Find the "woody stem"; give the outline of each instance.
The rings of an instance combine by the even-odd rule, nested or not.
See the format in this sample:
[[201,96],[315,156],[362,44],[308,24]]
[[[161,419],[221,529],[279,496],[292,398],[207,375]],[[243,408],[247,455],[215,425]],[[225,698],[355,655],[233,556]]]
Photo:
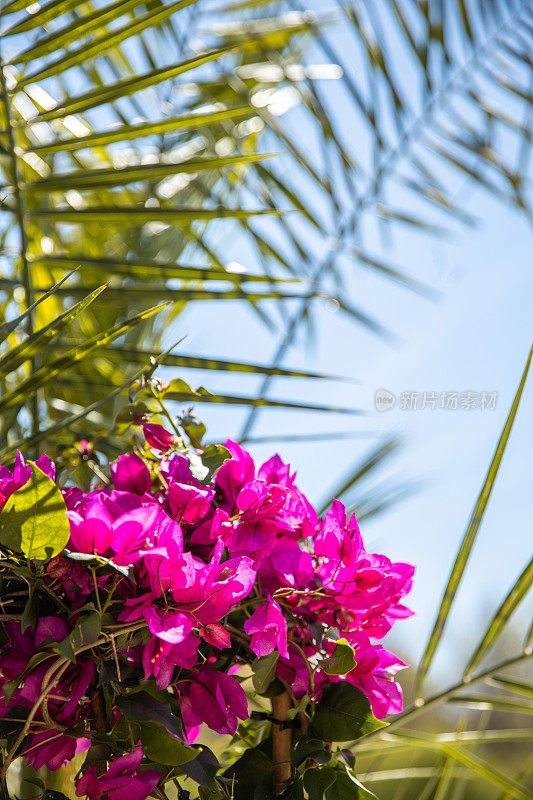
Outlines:
[[[102,693],[100,689],[95,689],[90,695],[92,715],[95,725],[96,731],[102,734],[106,734],[106,720],[104,703]],[[105,760],[98,760],[95,765],[98,776],[100,776],[106,772],[107,764]]]
[[284,729],[282,723],[289,720],[287,713],[292,706],[291,699],[288,692],[284,691],[283,693],[272,698],[272,757],[276,766],[274,780],[274,795],[280,795],[285,787],[286,783],[290,780],[292,772],[291,765],[291,755],[292,733],[290,725]]

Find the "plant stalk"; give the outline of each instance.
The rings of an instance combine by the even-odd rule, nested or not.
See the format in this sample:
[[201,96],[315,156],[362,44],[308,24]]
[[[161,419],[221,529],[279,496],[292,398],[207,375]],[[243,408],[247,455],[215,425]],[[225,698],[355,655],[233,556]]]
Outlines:
[[274,778],[274,794],[280,796],[287,783],[291,779],[292,771],[291,762],[292,730],[290,726],[283,729],[283,722],[290,721],[287,713],[292,706],[292,702],[288,692],[284,691],[283,693],[272,698],[272,757],[276,766]]

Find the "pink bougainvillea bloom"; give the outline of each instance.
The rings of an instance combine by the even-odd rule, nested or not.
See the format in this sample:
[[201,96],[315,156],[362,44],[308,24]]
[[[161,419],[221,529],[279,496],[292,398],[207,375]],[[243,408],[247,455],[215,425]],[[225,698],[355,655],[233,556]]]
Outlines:
[[207,513],[211,505],[214,494],[212,489],[172,481],[169,486],[168,495],[169,506],[172,515],[178,522],[192,524],[198,523]]
[[237,498],[237,506],[239,513],[239,519],[233,536],[229,543],[230,552],[234,554],[261,551],[266,551],[274,544],[277,534],[283,531],[285,527],[281,513],[286,499],[287,490],[277,485],[269,485],[261,481],[255,480],[244,485]]
[[158,638],[171,644],[178,644],[184,641],[192,629],[192,622],[184,614],[177,612],[157,611],[152,607],[144,609],[143,613],[151,633]]
[[151,794],[161,777],[160,773],[153,770],[138,770],[144,754],[141,748],[137,747],[133,752],[120,757],[112,762],[106,773],[99,778],[95,767],[90,767],[86,772],[76,783],[76,796],[81,797],[87,796],[91,800],[96,800],[104,796],[110,800],[145,800]]
[[219,540],[229,543],[233,537],[234,527],[229,515],[227,512],[220,508],[216,508],[213,513],[209,512],[209,514],[200,521],[191,533],[190,540],[191,545],[212,545]]
[[159,515],[164,513],[155,502],[149,505],[138,507],[121,515],[114,521],[111,542],[111,548],[115,553],[113,560],[115,564],[126,566],[134,563],[141,558],[140,551],[152,544],[152,532],[157,525]]
[[231,640],[229,632],[219,623],[210,623],[210,624],[200,627],[199,632],[200,637],[215,647],[219,649],[229,648],[231,645]]
[[280,456],[276,454],[259,468],[257,477],[269,484],[277,484],[288,489],[287,498],[285,503],[283,516],[286,524],[292,531],[303,538],[314,536],[318,523],[318,518],[314,509],[306,497],[295,484],[296,473],[290,474],[290,467],[281,460]]
[[238,725],[238,719],[244,720],[248,718],[247,700],[244,691],[236,679],[229,675],[215,670],[200,669],[194,679],[178,686],[180,697],[180,705],[184,723],[187,728],[193,728],[202,722],[206,723],[211,729],[221,734],[234,734]]
[[65,621],[59,617],[51,616],[39,618],[35,633],[35,647],[41,649],[45,642],[61,643],[69,633],[69,629]]
[[259,574],[262,589],[264,593],[274,593],[278,588],[290,587],[297,589],[304,589],[309,587],[314,580],[315,572],[312,558],[309,553],[301,549],[296,540],[290,539],[288,540],[279,540],[262,562],[260,567]]
[[152,529],[153,545],[139,551],[139,555],[143,558],[143,563],[148,575],[152,591],[155,596],[159,596],[170,589],[177,580],[181,586],[181,578],[185,563],[183,555],[183,534],[180,525],[162,512],[158,516],[156,526]]
[[231,514],[234,510],[238,494],[245,484],[253,480],[255,473],[253,460],[249,453],[229,438],[224,444],[231,454],[232,458],[223,463],[216,473],[214,481],[219,499],[219,505]]
[[74,757],[76,750],[76,738],[64,735],[58,735],[57,730],[49,729],[29,736],[27,750],[23,753],[28,763],[35,769],[39,769],[44,766],[51,770],[55,770],[67,764]]
[[86,510],[83,516],[75,511],[68,512],[71,531],[70,539],[71,549],[81,553],[96,553],[105,554],[111,545],[113,520],[106,507],[99,498],[95,497]]
[[172,681],[174,670],[177,665],[186,669],[192,669],[196,663],[199,639],[191,633],[179,644],[172,644],[157,637],[152,637],[144,647],[142,653],[142,663],[146,680],[153,674],[157,687],[162,690],[166,689]]
[[110,469],[113,482],[116,489],[125,491],[140,495],[150,492],[152,484],[150,473],[146,465],[141,458],[136,453],[129,455],[120,455],[117,461],[110,464]]
[[287,623],[280,606],[276,601],[269,597],[267,602],[260,605],[244,624],[244,631],[251,636],[251,648],[259,658],[273,652],[276,648],[282,656],[288,658],[287,643]]
[[315,555],[328,557],[333,571],[341,563],[347,566],[353,565],[363,550],[363,546],[358,524],[355,515],[351,515],[349,522],[347,522],[346,510],[343,504],[335,499],[325,517],[321,527],[315,536],[313,544]]
[[174,435],[168,431],[161,425],[153,423],[144,423],[142,426],[144,435],[147,442],[152,448],[164,453],[170,450],[174,443]]
[[199,641],[197,637],[190,635],[193,627],[192,621],[182,613],[167,610],[158,610],[148,605],[140,608],[144,617],[153,636],[143,648],[142,661],[146,680],[151,674],[155,677],[156,685],[162,690],[167,688],[171,682],[175,666],[180,666],[191,669],[196,661]]
[[[240,721],[248,718],[246,698],[237,675],[247,658],[231,644],[229,620],[251,637],[250,648],[258,658],[279,651],[275,674],[288,684],[297,702],[307,694],[318,702],[326,685],[346,681],[364,691],[377,718],[402,710],[402,694],[394,675],[407,665],[378,643],[398,619],[411,615],[402,601],[411,588],[414,567],[392,562],[385,556],[366,552],[355,517],[348,518],[343,504],[335,500],[322,522],[295,482],[295,473],[276,455],[256,470],[251,455],[230,439],[225,443],[232,457],[221,465],[210,485],[201,484],[192,474],[188,458],[171,450],[175,437],[159,425],[145,423],[146,442],[159,452],[159,464],[153,474],[138,455],[121,455],[111,467],[114,486],[62,489],[72,532],[66,550],[45,564],[42,579],[67,608],[56,616],[43,616],[22,631],[21,621],[6,621],[4,642],[0,648],[0,718],[17,715],[23,720],[42,694],[43,682],[57,656],[57,644],[63,641],[99,599],[113,596],[113,604],[106,603],[106,620],[148,625],[141,635],[121,640],[117,651],[135,680],[148,680],[179,703],[188,740],[193,741],[204,723],[220,734],[234,734]],[[95,731],[90,697],[97,678],[94,657],[79,650],[75,663],[68,662],[55,681],[44,714],[37,710],[24,752],[32,766],[56,769],[90,746]],[[160,773],[143,769],[143,752],[139,747],[111,764],[103,776],[91,766],[76,783],[76,794],[94,800],[144,800],[156,787]],[[320,668],[321,660],[334,652],[336,642],[316,635],[332,625],[354,649],[354,668],[344,676],[330,675]],[[0,506],[31,477],[31,469],[19,452],[12,471],[0,466]],[[83,558],[72,557],[73,551],[104,556],[95,579]],[[53,480],[54,465],[45,455],[36,463]],[[242,613],[252,601],[255,612],[242,624]],[[19,679],[14,692],[1,690],[14,677]],[[284,590],[282,604],[273,599],[280,588]],[[316,666],[311,683],[308,662]],[[121,711],[115,706],[112,718],[118,719]]]
[[196,624],[206,625],[220,620],[251,591],[256,575],[252,560],[247,557],[233,558],[221,563],[224,545],[220,540],[215,546],[211,560],[207,564],[188,553],[183,553],[184,567],[179,575],[174,576],[171,591],[178,610],[190,615]]

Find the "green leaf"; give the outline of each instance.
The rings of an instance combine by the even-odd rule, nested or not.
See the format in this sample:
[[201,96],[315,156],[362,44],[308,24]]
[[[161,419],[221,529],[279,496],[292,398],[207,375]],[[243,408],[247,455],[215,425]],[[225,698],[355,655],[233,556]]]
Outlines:
[[324,766],[319,768],[315,767],[309,769],[305,771],[303,779],[304,787],[309,796],[309,800],[323,800],[326,791],[335,781],[337,776],[336,771],[332,767]]
[[127,717],[132,720],[143,723],[148,722],[155,722],[165,727],[168,732],[180,736],[182,735],[182,727],[181,720],[173,714],[169,705],[158,700],[153,697],[144,690],[128,696],[116,696],[115,702],[120,711]]
[[325,748],[322,740],[310,738],[299,738],[293,749],[292,758],[293,767],[298,767],[308,759],[311,759],[320,764],[327,764],[331,759],[331,754]]
[[533,346],[529,353],[519,385],[495,451],[480,493],[470,519],[447,583],[435,623],[418,669],[415,691],[415,696],[419,691],[422,683],[430,667],[444,630],[450,610],[459,587],[487,507],[513,426],[528,374],[533,354]]
[[133,124],[103,132],[97,132],[83,136],[57,141],[31,148],[27,152],[35,152],[41,155],[50,153],[77,150],[89,147],[102,147],[114,142],[120,142],[153,135],[158,135],[182,129],[192,129],[206,125],[213,125],[227,120],[232,121],[252,115],[251,109],[247,107],[234,108],[179,116],[155,122]]
[[76,651],[85,646],[95,644],[100,635],[101,629],[101,616],[96,612],[80,618],[81,619],[66,638],[53,648],[74,663],[76,660]]
[[197,751],[197,757],[193,760],[184,764],[180,768],[180,772],[182,772],[200,785],[209,787],[212,791],[216,791],[217,787],[214,778],[220,767],[220,765],[214,753],[207,747],[203,745],[192,745]]
[[[17,54],[16,58],[17,62],[26,64],[53,53],[57,53],[60,49],[85,36],[95,31],[102,31],[104,26],[126,13],[132,11],[138,4],[138,0],[116,0],[107,6],[101,6],[91,13],[83,16],[76,16],[73,21],[47,35],[42,36],[27,49]],[[16,26],[5,32],[10,35],[21,32],[20,27]]]
[[0,403],[0,409],[4,410],[16,404],[21,396],[26,398],[42,386],[55,379],[99,348],[108,344],[138,324],[162,310],[168,304],[162,304],[140,313],[124,321],[117,324],[108,330],[97,334],[87,340],[80,346],[73,348],[58,358],[49,362],[31,375],[16,388],[4,396]]
[[167,67],[157,68],[147,73],[125,78],[112,83],[97,87],[83,94],[75,96],[69,96],[53,109],[42,112],[36,117],[34,121],[48,121],[71,114],[80,113],[103,104],[122,98],[141,90],[178,76],[230,52],[234,48],[222,48],[197,55],[182,62]]
[[0,325],[0,344],[2,344],[8,336],[20,326],[22,322],[30,316],[36,307],[40,305],[44,301],[56,293],[60,286],[66,282],[77,269],[73,269],[60,280],[43,293],[35,302],[15,319]]
[[39,604],[37,591],[39,584],[39,580],[31,584],[30,595],[24,609],[21,620],[21,633],[24,634],[27,629],[30,628],[34,629],[38,620]]
[[251,749],[247,749],[244,753],[229,769],[224,772],[224,777],[234,782],[234,789],[233,800],[252,800],[255,790],[260,787],[270,790],[275,768],[272,759],[257,747]]
[[225,461],[232,457],[226,446],[219,444],[211,444],[201,453],[201,460],[203,465],[207,468],[208,472],[204,479],[205,482],[210,482],[215,473]]
[[330,657],[323,659],[318,662],[320,669],[330,675],[345,675],[357,666],[354,655],[354,650],[345,639],[340,639],[337,644],[333,653]]
[[[304,800],[303,782],[300,776],[296,775],[291,782],[283,792],[283,798],[286,800]],[[269,794],[256,792],[254,795],[254,800],[268,800]]]
[[28,559],[46,560],[58,555],[65,548],[70,536],[70,529],[65,502],[57,485],[33,462],[29,461],[31,472],[28,482],[9,497],[3,510],[0,514],[0,543],[16,552],[22,552]]
[[[179,423],[185,432],[190,441],[191,445],[196,449],[200,449],[202,445],[201,442],[207,431],[206,425],[191,414],[187,414],[179,418]],[[227,457],[230,457],[229,451]]]
[[464,676],[470,676],[486,654],[494,644],[503,631],[508,620],[515,610],[525,597],[533,584],[533,558],[525,568],[510,591],[504,599],[496,612],[487,629],[470,662],[464,672]]
[[305,693],[296,706],[287,710],[286,714],[288,718],[293,720],[298,715],[305,712],[310,702],[309,694]]
[[52,340],[56,338],[67,325],[75,319],[106,289],[105,285],[94,290],[86,297],[41,329],[31,334],[17,346],[11,349],[4,357],[0,358],[0,375],[5,375],[14,370],[25,361],[30,359],[38,352],[49,345]]
[[149,721],[143,721],[140,727],[140,735],[145,755],[155,763],[173,766],[179,766],[195,759],[198,755],[198,751],[190,747],[185,746],[182,742],[168,731],[165,726],[157,722]]
[[[240,285],[244,283],[267,283],[271,285],[288,284],[299,284],[296,278],[272,278],[267,275],[245,272],[234,272],[215,266],[208,265],[202,266],[175,263],[170,260],[166,261],[138,258],[134,259],[91,258],[81,254],[77,257],[69,256],[46,256],[41,254],[33,256],[30,263],[44,266],[48,271],[56,268],[63,269],[76,263],[84,268],[101,272],[103,277],[114,275],[126,277],[134,277],[143,281],[158,281],[172,279],[187,281],[199,281],[203,283],[209,281],[220,281]],[[56,293],[69,295],[76,291],[81,291],[84,287],[72,286],[63,290],[57,289]],[[301,377],[323,377],[316,373],[304,372]],[[278,374],[291,374],[290,371],[282,370]],[[132,353],[141,352],[132,348],[128,348]]]
[[[140,164],[133,167],[100,169],[73,172],[35,181],[27,186],[32,191],[66,191],[73,188],[82,189],[117,186],[139,181],[157,181],[169,176],[185,173],[194,173],[205,170],[218,170],[225,166],[238,166],[242,164],[253,163],[264,157],[257,154],[220,157],[216,158],[201,158],[175,163]],[[268,280],[266,276],[257,276],[264,280]]]
[[[141,33],[147,28],[162,22],[180,8],[183,8],[198,0],[176,0],[166,5],[160,6],[130,20],[122,27],[109,30],[104,26],[93,40],[69,51],[63,56],[49,63],[44,67],[26,76],[23,80],[19,81],[19,87],[42,80],[47,77],[59,74],[63,71],[80,64],[86,63],[91,59],[101,55],[132,36]],[[16,55],[13,63],[18,63]]]
[[326,792],[325,796],[325,800],[377,800],[376,796],[372,792],[368,790],[354,777],[345,772],[338,771],[335,782]]
[[271,654],[257,658],[252,664],[252,670],[253,672],[252,681],[255,691],[259,694],[265,693],[275,677],[277,663],[280,656],[279,652],[273,651]]
[[527,683],[511,680],[497,676],[493,676],[491,679],[492,682],[508,691],[515,692],[533,700],[533,685]]
[[388,724],[376,719],[372,712],[369,700],[361,690],[345,681],[327,685],[323,692],[321,700],[317,707],[313,721],[313,732],[320,738],[328,741],[341,742],[354,740],[387,726]]
[[113,727],[111,735],[114,740],[118,742],[130,742],[132,734],[135,741],[139,741],[141,727],[139,723],[131,721],[125,715],[120,715]]

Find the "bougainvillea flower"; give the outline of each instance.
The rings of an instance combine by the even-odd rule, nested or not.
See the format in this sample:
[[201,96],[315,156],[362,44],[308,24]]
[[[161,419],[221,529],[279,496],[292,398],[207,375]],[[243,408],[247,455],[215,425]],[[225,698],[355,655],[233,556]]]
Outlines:
[[244,631],[251,636],[251,648],[258,657],[267,655],[277,649],[281,655],[288,658],[287,645],[287,622],[278,603],[269,597],[267,602],[259,605],[252,615],[244,624]]
[[214,494],[214,490],[174,481],[169,485],[168,495],[168,499],[170,510],[172,515],[178,522],[193,524],[199,522],[207,513],[211,505]]
[[181,577],[186,564],[183,555],[183,534],[180,525],[162,512],[158,516],[155,526],[152,530],[152,545],[142,549],[139,553],[143,560],[143,564],[147,572],[151,588],[155,596],[162,595],[171,588],[176,580],[181,586]]
[[87,796],[91,800],[96,800],[104,796],[110,800],[145,800],[151,794],[161,777],[160,773],[153,770],[137,770],[143,758],[143,750],[139,747],[132,752],[120,757],[113,761],[105,774],[98,778],[96,767],[90,767],[86,772],[76,783],[76,796],[81,797]]
[[179,645],[171,644],[153,636],[144,647],[142,653],[142,663],[146,680],[153,675],[158,688],[162,690],[167,688],[172,681],[174,670],[177,666],[192,670],[196,662],[199,642],[199,638],[190,633]]
[[270,459],[258,469],[257,477],[269,484],[277,484],[288,489],[284,506],[283,516],[286,526],[300,537],[305,538],[314,536],[318,523],[318,518],[314,509],[306,497],[295,484],[296,473],[290,474],[290,466],[285,464],[277,454]]
[[211,729],[221,734],[234,734],[238,725],[238,719],[244,720],[248,718],[247,700],[244,691],[236,679],[229,675],[215,670],[200,669],[193,680],[184,685],[178,684],[180,703],[184,724],[189,728],[193,728],[203,721]]
[[144,423],[142,426],[144,435],[147,442],[152,448],[163,453],[168,452],[174,444],[174,435],[168,431],[161,425],[153,423]]
[[[238,675],[253,653],[260,658],[277,651],[276,675],[291,687],[291,696],[299,702],[306,695],[318,703],[326,686],[340,682],[351,683],[367,695],[377,718],[402,710],[402,694],[394,675],[407,665],[378,643],[398,619],[411,615],[402,602],[412,585],[413,567],[365,551],[355,516],[348,519],[343,505],[336,500],[321,523],[287,466],[276,455],[256,470],[251,455],[230,439],[225,443],[231,455],[204,485],[194,475],[187,457],[169,450],[175,438],[160,425],[145,424],[145,436],[159,456],[123,455],[110,467],[114,485],[62,489],[72,534],[65,550],[39,568],[39,617],[34,624],[22,614],[28,598],[23,579],[7,610],[16,620],[5,620],[5,635],[0,648],[0,716],[23,721],[35,705],[23,753],[32,765],[56,769],[90,747],[98,732],[95,692],[105,683],[106,733],[120,720],[122,704],[107,697],[137,685],[145,690],[145,702],[166,703],[173,714],[179,704],[188,741],[193,741],[204,723],[219,734],[234,734],[240,721],[248,718],[247,703]],[[139,747],[112,762],[102,776],[86,762],[75,792],[92,800],[145,800],[160,778]],[[330,626],[354,649],[353,669],[337,676],[321,662],[335,652],[336,642],[322,634]],[[25,485],[32,472],[19,452],[12,471],[0,466],[0,510],[8,496]],[[112,751],[117,755],[131,745],[119,727]],[[37,462],[53,480],[54,466],[45,456]],[[75,641],[76,662],[58,657]],[[40,703],[44,683],[54,681],[44,707]],[[102,627],[91,631],[97,607]],[[94,554],[101,556],[94,572]]]
[[156,526],[159,515],[163,513],[158,505],[155,503],[137,508],[125,513],[114,521],[111,542],[111,547],[114,552],[113,561],[118,565],[131,565],[140,559],[140,550],[145,548],[152,543],[152,531]]
[[83,516],[78,512],[74,511],[68,512],[69,516],[71,531],[70,539],[71,549],[81,553],[95,553],[105,554],[111,545],[113,520],[107,509],[98,497],[95,497],[86,510]]
[[44,766],[51,770],[55,770],[67,764],[74,757],[76,750],[76,738],[65,735],[60,735],[57,730],[49,729],[32,735],[28,737],[28,744],[24,754],[27,762],[35,769],[39,769]]
[[215,546],[211,560],[206,564],[189,553],[184,554],[185,566],[181,574],[172,584],[172,593],[177,609],[191,616],[195,623],[205,625],[218,621],[228,613],[230,609],[248,595],[253,585],[256,575],[252,560],[247,557],[232,558],[221,564],[221,559],[224,548],[224,542],[218,542]]
[[69,632],[69,628],[64,620],[55,616],[42,617],[38,620],[35,635],[35,647],[41,649],[46,642],[60,643],[65,639]]
[[230,648],[231,644],[231,638],[229,632],[219,623],[212,623],[199,627],[199,636],[218,649]]
[[110,469],[113,482],[116,489],[125,491],[140,495],[150,491],[152,484],[150,473],[144,462],[136,453],[129,455],[125,454],[119,456],[118,460],[110,464]]
[[163,611],[158,613],[153,607],[145,609],[143,613],[151,633],[158,638],[171,644],[178,644],[184,641],[193,628],[192,623],[188,617],[178,612]]
[[355,515],[352,514],[348,523],[345,506],[335,499],[325,517],[321,527],[314,537],[313,546],[315,555],[327,557],[333,571],[341,563],[346,566],[351,566],[356,561],[363,549],[362,541]]
[[216,508],[213,513],[208,515],[200,521],[191,533],[189,541],[193,545],[213,545],[219,540],[229,543],[232,539],[234,531],[234,526],[228,513],[220,508]]
[[228,544],[230,553],[237,554],[261,551],[265,552],[274,544],[276,537],[284,528],[280,512],[284,505],[286,497],[286,490],[282,487],[255,480],[245,484],[239,493],[236,503],[239,514],[238,523]]
[[273,594],[278,588],[291,587],[295,589],[303,589],[309,587],[314,579],[315,571],[311,555],[300,547],[295,540],[290,539],[285,541],[280,539],[261,563],[259,572],[261,587],[264,593]]
[[237,496],[245,484],[253,480],[255,473],[253,460],[249,453],[229,438],[224,444],[231,454],[232,458],[223,463],[216,473],[214,481],[219,499],[219,505],[231,514],[235,509]]

